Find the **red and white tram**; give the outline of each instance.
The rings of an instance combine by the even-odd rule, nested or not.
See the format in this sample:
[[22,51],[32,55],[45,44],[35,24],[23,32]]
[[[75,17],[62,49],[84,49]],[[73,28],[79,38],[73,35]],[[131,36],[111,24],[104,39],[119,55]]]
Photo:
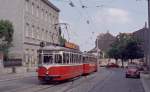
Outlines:
[[95,55],[87,53],[84,53],[83,56],[83,75],[87,75],[93,72],[96,72],[97,70],[97,59]]
[[42,81],[60,81],[69,79],[82,75],[83,73],[82,53],[78,50],[76,49],[72,49],[64,47],[56,46],[45,46],[47,47],[42,47],[44,48],[38,50],[39,56],[39,66],[37,70],[38,74],[38,79]]

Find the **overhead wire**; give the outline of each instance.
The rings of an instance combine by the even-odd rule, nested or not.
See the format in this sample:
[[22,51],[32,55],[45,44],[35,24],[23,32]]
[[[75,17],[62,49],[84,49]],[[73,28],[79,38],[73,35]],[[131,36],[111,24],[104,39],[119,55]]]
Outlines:
[[[96,30],[97,30],[94,22],[93,21],[93,20],[90,15],[89,16],[88,10],[85,10],[89,7],[85,5],[84,5],[82,1],[80,0],[79,0],[82,10],[83,8],[88,18],[88,20],[86,20],[87,24],[91,26],[90,29],[91,27],[92,32],[90,33],[92,33],[90,37],[88,39],[91,41],[93,41],[93,36],[95,32],[93,31]],[[94,28],[94,29],[93,30],[93,28]]]

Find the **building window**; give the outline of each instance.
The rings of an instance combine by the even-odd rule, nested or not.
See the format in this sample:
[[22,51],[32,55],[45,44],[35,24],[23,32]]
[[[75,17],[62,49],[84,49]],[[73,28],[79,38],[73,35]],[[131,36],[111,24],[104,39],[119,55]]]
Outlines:
[[37,39],[40,39],[40,30],[39,32],[40,28],[38,26],[37,31]]
[[48,12],[46,10],[45,17],[45,21],[48,21]]
[[39,17],[39,6],[37,6],[36,11],[36,16]]
[[44,9],[42,9],[41,12],[41,19],[43,19],[43,15]]
[[48,17],[49,23],[51,23],[51,14],[49,14]]
[[25,0],[25,8],[28,13],[29,11],[29,0]]
[[34,38],[34,25],[32,25],[31,32],[31,37]]
[[46,36],[45,36],[47,43],[49,41],[48,38],[49,40],[48,35],[48,31],[46,31]]
[[28,37],[29,37],[29,23],[26,23],[25,26],[25,36]]
[[32,1],[31,10],[32,16],[34,13],[34,3]]
[[41,37],[44,42],[44,29],[42,29],[42,37]]

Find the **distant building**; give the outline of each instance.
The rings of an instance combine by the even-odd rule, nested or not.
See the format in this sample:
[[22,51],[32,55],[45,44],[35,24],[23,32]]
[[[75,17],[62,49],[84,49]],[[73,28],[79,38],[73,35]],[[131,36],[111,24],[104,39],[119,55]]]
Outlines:
[[[142,29],[136,30],[138,31],[133,32],[133,36],[141,40],[142,41],[142,45],[141,46],[144,52],[145,60],[148,65],[150,65],[150,62],[148,58],[149,52],[148,48],[149,48],[148,40],[149,42],[148,38],[149,40],[149,36],[148,32],[149,34],[148,28],[146,23],[145,25]],[[148,61],[149,61],[149,62],[148,63]]]
[[95,52],[96,53],[98,49],[100,53],[100,57],[104,57],[106,52],[110,47],[111,45],[115,40],[116,39],[115,36],[114,36],[108,32],[106,33],[100,34],[98,35],[96,40],[95,43],[96,44],[95,48],[94,48],[88,52],[94,53]]
[[147,51],[148,42],[148,38],[149,34],[148,36],[148,30],[147,26],[142,27],[144,28],[138,30],[134,32],[133,31],[133,36],[137,38],[142,41],[142,45],[141,46],[144,51],[145,56],[146,55],[148,50]]
[[37,49],[41,48],[40,47],[39,45],[40,43],[41,42],[54,43],[58,44],[59,42],[59,33],[57,29],[53,25],[59,23],[59,12],[60,10],[50,2],[48,1],[50,0],[0,0],[0,19],[8,20],[12,22],[14,26],[13,46],[10,50],[9,57],[15,59],[21,59],[22,61],[23,66],[27,67],[27,69],[38,66],[37,65],[37,60],[38,62],[37,55]]

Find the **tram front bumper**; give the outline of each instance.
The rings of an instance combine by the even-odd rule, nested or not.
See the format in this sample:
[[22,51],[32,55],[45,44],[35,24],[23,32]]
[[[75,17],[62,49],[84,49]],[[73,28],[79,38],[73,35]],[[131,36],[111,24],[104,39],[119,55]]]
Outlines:
[[44,76],[38,76],[39,80],[50,81],[55,81],[55,79],[62,77],[58,75],[46,75]]

